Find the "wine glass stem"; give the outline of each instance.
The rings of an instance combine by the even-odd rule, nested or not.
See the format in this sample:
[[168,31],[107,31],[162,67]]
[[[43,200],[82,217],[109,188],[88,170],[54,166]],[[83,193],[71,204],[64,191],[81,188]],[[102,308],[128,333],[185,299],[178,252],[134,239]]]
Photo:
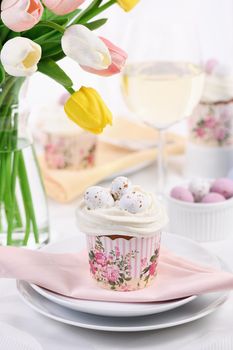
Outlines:
[[157,192],[158,196],[162,199],[164,194],[165,176],[165,165],[164,156],[165,138],[165,134],[164,130],[160,129],[158,129],[158,145],[157,164]]

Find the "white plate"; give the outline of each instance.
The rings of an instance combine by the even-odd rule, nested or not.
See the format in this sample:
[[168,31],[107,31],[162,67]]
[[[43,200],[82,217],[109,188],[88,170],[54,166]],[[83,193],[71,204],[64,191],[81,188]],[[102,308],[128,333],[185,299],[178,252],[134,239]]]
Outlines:
[[83,328],[106,331],[125,332],[135,332],[162,329],[184,324],[201,318],[209,314],[215,310],[226,301],[228,293],[212,293],[200,296],[197,297],[194,301],[174,310],[154,315],[135,317],[109,317],[93,315],[72,310],[59,305],[50,301],[39,294],[27,283],[19,280],[17,284],[21,298],[26,304],[37,312],[51,319],[67,324]]
[[101,316],[120,317],[129,317],[142,316],[160,313],[174,309],[187,303],[195,299],[197,296],[192,296],[190,297],[168,302],[148,303],[130,303],[108,302],[94,301],[74,299],[62,296],[44,289],[35,285],[30,286],[37,292],[48,299],[58,304],[71,309],[74,310]]
[[[145,303],[130,303],[108,302],[94,301],[75,299],[59,295],[37,286],[31,285],[38,293],[50,300],[58,304],[74,310],[103,316],[125,317],[150,315],[167,311],[181,306],[195,299],[195,295],[190,297],[172,301],[165,302]],[[214,256],[208,252],[198,244],[190,240],[184,239],[183,237],[170,234],[163,234],[162,244],[177,254],[183,257],[188,257],[188,258],[203,264],[219,267],[219,263],[215,256]],[[85,237],[81,236],[77,236],[71,239],[46,246],[44,249],[50,252],[72,252],[82,250],[85,245]]]
[[43,350],[41,345],[29,334],[22,331],[5,323],[0,322],[0,349],[5,350],[37,350]]

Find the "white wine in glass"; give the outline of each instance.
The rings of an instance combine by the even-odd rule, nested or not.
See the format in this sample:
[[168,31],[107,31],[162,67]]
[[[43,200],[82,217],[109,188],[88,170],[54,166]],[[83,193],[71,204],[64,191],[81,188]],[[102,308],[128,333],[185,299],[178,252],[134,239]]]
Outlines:
[[129,108],[139,116],[141,121],[158,129],[163,129],[178,122],[190,114],[200,99],[203,83],[203,74],[201,68],[191,63],[177,62],[162,62],[150,61],[148,62],[129,64],[124,71],[122,79],[123,91]]
[[199,54],[195,39],[195,35],[190,35],[190,25],[186,27],[181,24],[176,24],[156,23],[156,20],[149,20],[146,17],[140,27],[131,24],[128,38],[137,37],[134,48],[131,46],[128,51],[129,55],[128,63],[125,68],[122,75],[122,89],[125,100],[130,110],[134,113],[138,120],[158,130],[158,151],[157,162],[158,166],[157,177],[157,192],[162,198],[164,191],[164,161],[163,157],[164,149],[163,131],[187,117],[190,116],[194,108],[200,100],[204,83],[204,73],[199,64],[200,60],[197,58]]

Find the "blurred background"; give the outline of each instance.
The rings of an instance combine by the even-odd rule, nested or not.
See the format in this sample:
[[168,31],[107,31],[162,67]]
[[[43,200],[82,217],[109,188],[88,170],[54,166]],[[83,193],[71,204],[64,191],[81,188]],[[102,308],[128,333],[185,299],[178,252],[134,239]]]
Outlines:
[[[225,64],[229,64],[232,60],[233,54],[233,23],[232,19],[233,9],[233,0],[157,0],[142,0],[134,10],[128,13],[123,13],[121,9],[115,6],[109,10],[106,15],[109,19],[105,26],[97,32],[99,34],[106,37],[127,51],[129,55],[137,46],[137,37],[131,39],[129,44],[128,35],[130,23],[137,20],[140,27],[140,19],[146,16],[150,16],[155,21],[162,21],[168,25],[176,23],[183,24],[185,29],[187,25],[194,26],[197,32],[200,48],[201,61],[204,62],[210,58],[214,58]],[[77,88],[82,85],[95,87],[101,94],[103,98],[115,116],[120,115],[129,116],[130,113],[123,100],[120,89],[120,76],[104,78],[89,74],[80,69],[77,64],[69,59],[64,59],[61,64],[65,71],[70,74]],[[40,108],[52,101],[56,101],[62,90],[60,86],[38,72],[30,80],[30,84],[28,92],[28,100],[31,105],[31,123],[34,123],[40,116]],[[180,124],[174,128],[181,131],[186,130]],[[151,37],[150,40],[156,40],[154,33],[150,33]],[[139,31],[143,34],[143,26],[141,26]]]

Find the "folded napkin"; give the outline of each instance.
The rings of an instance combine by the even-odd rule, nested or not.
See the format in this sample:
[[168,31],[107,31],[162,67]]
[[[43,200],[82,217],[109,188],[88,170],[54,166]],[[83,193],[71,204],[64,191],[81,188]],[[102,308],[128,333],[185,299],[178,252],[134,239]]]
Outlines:
[[[94,185],[107,177],[120,172],[124,173],[125,170],[144,163],[152,161],[157,157],[157,149],[153,148],[137,150],[136,151],[122,146],[124,142],[122,138],[120,138],[120,134],[125,135],[120,131],[123,125],[118,123],[116,127],[116,132],[112,132],[110,135],[114,143],[114,144],[109,143],[111,138],[106,134],[105,140],[108,138],[109,142],[105,142],[100,140],[97,148],[96,165],[94,168],[75,171],[73,170],[58,170],[50,169],[47,167],[43,157],[40,158],[39,161],[46,191],[49,197],[59,202],[70,202],[80,195],[89,186]],[[124,122],[123,126],[132,137],[128,142],[133,142],[134,147],[137,142],[145,144],[147,139],[150,144],[153,133],[155,142],[157,133],[151,128],[139,126],[131,122],[126,129],[125,122]],[[183,137],[170,133],[166,134],[167,145],[165,151],[168,155],[180,154],[184,152],[185,146],[185,141]],[[140,136],[140,129],[141,131],[141,139]]]
[[137,291],[127,292],[120,292],[102,289],[90,275],[87,252],[62,254],[39,251],[32,251],[20,248],[8,247],[0,247],[0,277],[20,279],[40,286],[60,294],[74,298],[92,300],[123,302],[146,302],[165,301],[195,295],[206,293],[233,289],[233,274],[206,266],[202,266],[175,255],[162,247],[158,270],[158,274],[151,286]]

